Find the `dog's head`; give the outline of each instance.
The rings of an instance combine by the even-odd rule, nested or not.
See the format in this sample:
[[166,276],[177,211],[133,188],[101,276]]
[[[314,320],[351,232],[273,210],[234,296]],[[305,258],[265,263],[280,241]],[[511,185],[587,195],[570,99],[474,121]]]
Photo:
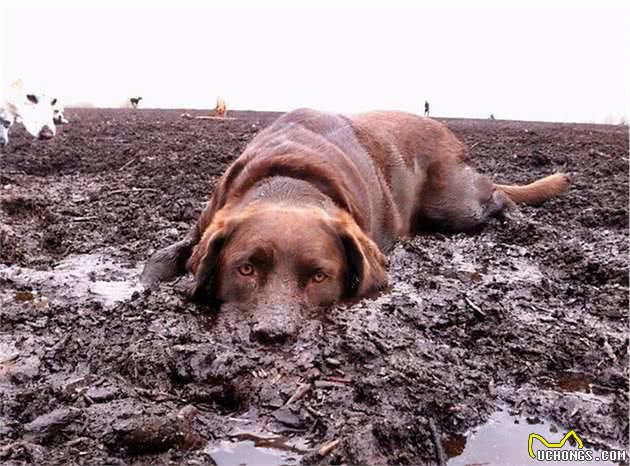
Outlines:
[[55,103],[53,105],[53,121],[56,125],[60,125],[67,124],[70,122],[65,118],[64,113],[64,109],[63,107],[57,99],[55,99]]
[[[196,301],[207,303],[237,303],[243,307],[264,313],[271,307],[287,305],[293,307],[326,305],[343,299],[362,296],[386,286],[385,258],[376,245],[357,225],[350,215],[341,210],[333,217],[321,208],[254,203],[243,210],[232,213],[228,206],[218,212],[192,252],[187,266],[196,278],[192,294]],[[263,329],[263,338],[274,339],[277,335],[270,335]]]
[[27,89],[23,86],[21,81],[17,81],[12,85],[10,94],[7,100],[5,110],[14,115],[15,119],[23,124],[26,130],[33,136],[42,139],[49,139],[53,137],[57,131],[53,120],[54,108],[57,102],[57,98],[52,98],[44,94],[35,92]]
[[9,130],[13,123],[15,119],[13,115],[3,109],[0,109],[0,146],[6,146],[9,140],[8,137]]

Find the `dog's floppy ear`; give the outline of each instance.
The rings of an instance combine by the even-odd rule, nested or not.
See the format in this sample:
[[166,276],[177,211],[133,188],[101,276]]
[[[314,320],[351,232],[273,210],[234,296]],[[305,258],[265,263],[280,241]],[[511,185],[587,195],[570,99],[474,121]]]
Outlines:
[[186,269],[186,262],[191,254],[193,245],[191,240],[187,238],[168,247],[162,249],[153,254],[146,264],[141,276],[140,281],[146,288],[163,281],[167,281],[185,273]]
[[346,268],[344,284],[344,298],[362,297],[372,292],[385,288],[388,282],[386,269],[387,261],[375,243],[364,233],[349,214],[345,213],[336,221],[336,228],[346,256]]
[[187,268],[195,277],[195,282],[191,291],[191,297],[194,301],[212,304],[216,304],[217,300],[218,282],[218,268],[221,251],[229,238],[230,232],[234,230],[234,227],[229,227],[227,222],[220,213],[203,234],[202,238],[194,249],[192,254],[187,264]]

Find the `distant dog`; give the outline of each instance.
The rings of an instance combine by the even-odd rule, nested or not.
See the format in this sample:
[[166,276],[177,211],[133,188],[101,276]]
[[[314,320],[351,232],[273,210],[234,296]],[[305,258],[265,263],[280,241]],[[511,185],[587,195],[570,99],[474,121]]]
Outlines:
[[14,122],[21,123],[25,128],[29,134],[40,139],[51,139],[56,133],[56,127],[54,121],[54,107],[57,103],[57,99],[49,97],[41,93],[35,93],[28,88],[25,88],[21,80],[14,82],[8,91],[0,110],[1,125],[0,136],[0,144],[4,146],[9,142],[8,133],[10,128]]
[[223,118],[227,115],[227,106],[225,101],[222,97],[218,97],[217,100],[216,106],[214,111],[216,116]]
[[0,145],[5,146],[7,145],[9,140],[8,136],[9,130],[13,124],[15,120],[14,115],[4,109],[0,108]]
[[139,104],[140,100],[142,100],[142,97],[138,97],[136,98],[131,98],[130,101],[133,108],[137,108]]
[[53,105],[53,120],[56,125],[62,125],[67,124],[70,122],[65,118],[64,113],[64,109],[60,104],[58,100],[57,99]]
[[383,253],[388,252],[399,238],[421,230],[468,231],[515,207],[515,203],[539,204],[566,191],[569,183],[565,174],[555,174],[524,186],[495,184],[489,177],[478,173],[470,166],[468,150],[445,125],[434,120],[400,112],[376,112],[347,116],[302,109],[285,114],[256,136],[218,182],[208,204],[186,239],[154,254],[147,263],[142,278],[146,285],[174,277],[188,270],[194,275],[193,298],[203,302],[234,302],[253,312],[274,313],[273,326],[258,329],[262,339],[282,339],[292,332],[292,323],[283,328],[278,322],[295,322],[289,315],[300,315],[297,311],[303,305],[324,305],[348,298],[364,296],[387,285],[386,259]]

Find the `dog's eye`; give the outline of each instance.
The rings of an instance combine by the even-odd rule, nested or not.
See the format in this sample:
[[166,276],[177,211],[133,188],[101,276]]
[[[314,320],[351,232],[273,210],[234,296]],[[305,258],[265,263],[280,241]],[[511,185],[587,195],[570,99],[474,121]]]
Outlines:
[[27,97],[28,100],[33,103],[36,104],[38,103],[38,98],[37,96],[32,94],[28,94]]
[[312,276],[312,280],[316,283],[321,283],[327,279],[329,277],[325,273],[321,271],[318,271]]
[[254,268],[251,264],[247,263],[243,264],[238,267],[238,271],[241,275],[245,276],[249,276],[253,274],[254,272]]

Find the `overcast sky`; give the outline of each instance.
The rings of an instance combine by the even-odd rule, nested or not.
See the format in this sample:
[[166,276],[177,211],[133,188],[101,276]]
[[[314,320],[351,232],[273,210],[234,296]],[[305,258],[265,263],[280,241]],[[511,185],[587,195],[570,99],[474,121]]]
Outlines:
[[629,1],[421,2],[262,2],[209,2],[206,6],[181,1],[163,2],[4,2],[1,7],[0,71],[4,84],[19,76],[61,96],[67,103],[88,102],[100,106],[117,106],[132,96],[142,96],[147,107],[212,108],[218,95],[224,96],[230,109],[287,110],[303,106],[346,112],[374,109],[399,109],[422,113],[425,98],[430,101],[432,114],[439,116],[489,117],[532,120],[617,122],[630,113],[630,5]]

